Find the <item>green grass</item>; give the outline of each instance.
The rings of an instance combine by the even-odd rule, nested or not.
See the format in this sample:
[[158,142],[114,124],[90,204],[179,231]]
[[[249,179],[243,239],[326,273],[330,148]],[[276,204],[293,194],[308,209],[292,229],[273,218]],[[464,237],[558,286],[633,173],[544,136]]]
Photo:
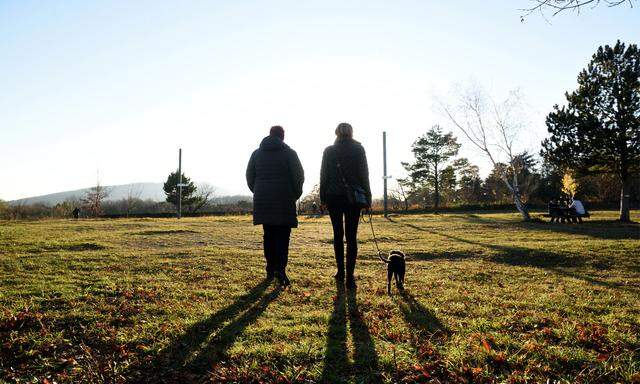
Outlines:
[[516,214],[458,214],[394,216],[390,222],[375,216],[376,230],[384,250],[403,249],[409,257],[405,293],[386,294],[384,265],[376,258],[368,226],[360,225],[357,293],[346,292],[333,281],[334,266],[329,219],[304,218],[292,235],[289,271],[293,285],[285,290],[263,279],[261,228],[252,226],[249,217],[224,217],[173,219],[136,219],[67,221],[0,222],[0,382],[244,382],[532,382],[640,382],[640,226],[613,222],[616,212],[597,212],[584,225],[521,223]]

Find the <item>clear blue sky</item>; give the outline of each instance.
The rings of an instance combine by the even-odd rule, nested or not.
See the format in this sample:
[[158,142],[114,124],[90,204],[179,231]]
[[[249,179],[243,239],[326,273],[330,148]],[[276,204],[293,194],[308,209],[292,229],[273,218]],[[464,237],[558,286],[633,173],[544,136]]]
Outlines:
[[[248,193],[243,176],[248,157],[273,123],[285,126],[287,142],[298,151],[307,175],[306,191],[317,182],[322,149],[333,141],[333,129],[341,120],[353,123],[356,138],[364,144],[369,155],[374,194],[381,194],[381,131],[388,131],[390,174],[401,176],[400,161],[411,160],[409,148],[414,139],[436,123],[452,129],[433,107],[433,97],[447,92],[453,84],[474,79],[498,96],[519,86],[526,97],[531,117],[524,148],[538,150],[539,140],[545,136],[544,116],[555,103],[562,103],[564,91],[575,88],[575,78],[599,45],[615,43],[617,39],[636,44],[640,39],[640,11],[635,7],[585,9],[580,15],[566,14],[550,18],[551,24],[535,13],[522,23],[519,17],[529,0],[491,1],[192,1],[4,1],[0,1],[0,198],[5,200],[85,187],[95,183],[97,169],[103,185],[145,181],[163,181],[176,166],[178,146],[184,149],[184,171],[195,180],[210,183],[229,193]],[[486,162],[466,145],[462,153],[487,171]]]

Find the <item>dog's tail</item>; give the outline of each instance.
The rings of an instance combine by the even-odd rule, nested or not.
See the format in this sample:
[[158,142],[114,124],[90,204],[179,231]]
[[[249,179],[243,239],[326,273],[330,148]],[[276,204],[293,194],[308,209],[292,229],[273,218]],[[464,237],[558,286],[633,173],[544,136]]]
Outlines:
[[389,263],[389,259],[386,259],[383,257],[381,252],[378,252],[378,255],[381,260],[385,263]]

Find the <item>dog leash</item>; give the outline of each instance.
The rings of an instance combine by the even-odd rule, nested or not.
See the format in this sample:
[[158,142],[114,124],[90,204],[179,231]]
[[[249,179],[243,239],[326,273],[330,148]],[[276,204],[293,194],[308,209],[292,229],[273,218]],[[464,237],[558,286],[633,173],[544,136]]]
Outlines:
[[[370,225],[371,230],[374,241],[375,247],[379,257],[383,254],[380,250],[375,232],[372,220],[372,214],[370,209],[368,213],[369,218],[368,222]],[[361,218],[363,223],[367,223],[367,221],[365,218],[365,213],[364,209],[361,213]]]

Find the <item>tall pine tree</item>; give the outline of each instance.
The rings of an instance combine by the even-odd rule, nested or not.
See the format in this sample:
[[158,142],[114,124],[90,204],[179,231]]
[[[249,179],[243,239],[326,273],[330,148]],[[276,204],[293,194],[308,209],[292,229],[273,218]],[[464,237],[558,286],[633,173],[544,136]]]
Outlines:
[[619,220],[629,221],[629,199],[631,178],[640,171],[640,53],[636,44],[631,44],[627,47],[619,41],[613,46],[599,47],[588,66],[578,75],[578,88],[571,93],[566,93],[567,105],[562,107],[554,106],[554,111],[549,114],[546,120],[547,127],[551,137],[543,141],[541,154],[551,162],[565,169],[571,169],[583,174],[596,173],[611,173],[617,175],[622,183]]
[[426,185],[433,187],[434,193],[434,206],[436,210],[439,208],[441,183],[443,178],[449,170],[447,168],[453,157],[457,155],[460,145],[451,132],[443,134],[442,130],[439,125],[434,125],[426,134],[418,138],[411,147],[415,157],[415,161],[411,164],[403,163],[403,166],[409,174],[412,184],[422,187]]

